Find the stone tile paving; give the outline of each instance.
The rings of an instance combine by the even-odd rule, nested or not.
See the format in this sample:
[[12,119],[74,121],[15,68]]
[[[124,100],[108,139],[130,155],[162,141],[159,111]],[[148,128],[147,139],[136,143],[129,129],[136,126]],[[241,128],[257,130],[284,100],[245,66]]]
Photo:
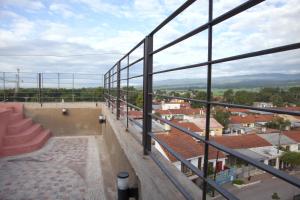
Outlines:
[[33,153],[4,159],[0,159],[0,199],[6,200],[33,199],[100,199],[104,199],[102,194],[101,177],[102,177],[100,168],[99,157],[95,143],[95,139],[91,136],[89,137],[56,137],[51,139],[43,149]]

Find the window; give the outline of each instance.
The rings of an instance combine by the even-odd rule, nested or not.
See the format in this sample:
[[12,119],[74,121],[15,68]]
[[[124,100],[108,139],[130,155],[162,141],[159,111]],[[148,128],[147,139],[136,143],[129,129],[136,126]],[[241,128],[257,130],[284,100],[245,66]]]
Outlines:
[[181,172],[185,174],[187,176],[191,176],[192,174],[192,170],[186,166],[182,161],[181,164]]
[[290,151],[290,146],[286,146],[286,151]]
[[268,161],[268,165],[273,166],[273,168],[276,164],[276,159],[271,159]]

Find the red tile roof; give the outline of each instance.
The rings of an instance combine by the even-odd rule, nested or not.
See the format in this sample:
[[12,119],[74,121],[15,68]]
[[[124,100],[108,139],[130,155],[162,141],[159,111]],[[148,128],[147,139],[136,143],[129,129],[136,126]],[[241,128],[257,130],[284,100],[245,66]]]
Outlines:
[[[193,122],[199,127],[204,130],[206,129],[206,119],[205,117],[202,117],[198,118],[191,119],[192,123]],[[213,129],[211,128],[216,129],[220,129],[225,128],[214,118],[210,118],[210,128]]]
[[210,138],[218,143],[230,148],[235,149],[240,149],[251,148],[267,146],[272,146],[272,144],[263,139],[256,134],[247,134],[243,135],[227,136],[218,136],[212,137]]
[[255,115],[239,116],[231,116],[230,119],[230,123],[234,124],[249,123],[263,122],[267,122],[272,121],[274,117],[273,115],[268,115],[265,114],[261,115]]
[[131,118],[136,119],[142,119],[143,117],[143,112],[141,111],[128,111],[128,114]]
[[[172,129],[169,133],[165,133],[157,134],[158,139],[166,143],[167,145],[186,159],[202,156],[204,155],[204,145],[203,143],[199,143],[194,139],[190,136],[178,130],[174,129]],[[209,148],[209,159],[215,159],[217,156],[217,150],[214,148]],[[174,162],[178,160],[177,159],[169,153],[166,149],[162,147],[163,149],[170,161]],[[221,152],[219,152],[219,158],[225,158],[225,154]]]
[[185,128],[191,131],[196,132],[202,132],[203,130],[198,127],[195,123],[191,122],[187,122],[181,121],[173,120],[170,122],[174,122],[173,123]]
[[288,137],[295,141],[300,143],[300,131],[283,131],[283,134]]
[[199,115],[201,110],[204,114],[204,110],[196,108],[195,109],[191,108],[186,108],[188,109],[176,109],[160,110],[155,110],[155,112],[160,113],[162,115],[176,114],[191,115]]

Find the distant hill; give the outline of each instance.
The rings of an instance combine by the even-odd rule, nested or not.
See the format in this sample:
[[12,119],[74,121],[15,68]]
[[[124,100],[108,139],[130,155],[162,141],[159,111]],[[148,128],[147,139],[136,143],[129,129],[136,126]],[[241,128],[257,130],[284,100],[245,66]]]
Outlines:
[[[264,74],[253,74],[245,75],[231,76],[217,77],[212,79],[212,87],[217,88],[244,88],[267,87],[276,87],[287,86],[300,85],[300,74],[290,74],[272,73]],[[167,89],[171,89],[176,88],[180,89],[189,88],[206,88],[206,78],[201,78],[197,79],[193,78],[194,79],[168,79],[161,81],[156,81],[154,84],[156,89],[162,88]]]

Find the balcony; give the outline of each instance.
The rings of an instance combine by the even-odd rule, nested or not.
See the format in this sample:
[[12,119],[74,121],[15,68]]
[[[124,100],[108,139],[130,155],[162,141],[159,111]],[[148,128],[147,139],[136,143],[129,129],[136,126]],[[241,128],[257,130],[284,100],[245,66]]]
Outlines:
[[[300,116],[299,107],[277,107],[265,102],[257,102],[253,105],[246,105],[227,101],[213,96],[213,70],[215,65],[233,61],[261,58],[268,55],[300,49],[300,43],[294,43],[213,60],[213,31],[215,26],[260,4],[263,0],[250,0],[213,19],[213,0],[209,1],[207,22],[182,36],[158,48],[154,48],[155,36],[160,30],[196,1],[191,0],[185,2],[110,68],[104,75],[96,74],[57,73],[17,74],[2,73],[3,87],[3,101],[0,105],[0,199],[44,199],[48,198],[69,199],[122,199],[117,187],[117,174],[125,171],[129,173],[129,189],[125,193],[137,199],[263,199],[277,198],[288,199],[296,198],[300,191],[299,169],[283,158],[285,152],[299,153],[300,135],[299,131],[289,130],[293,126],[277,127],[276,120]],[[207,61],[165,69],[153,69],[155,56],[195,35],[207,31]],[[175,91],[163,93],[155,87],[155,76],[177,71],[196,69],[205,67],[205,90],[186,97]],[[215,117],[218,111],[230,115],[231,126],[227,126],[229,135],[225,135],[224,127]],[[141,51],[141,57],[134,56],[135,51]]]

